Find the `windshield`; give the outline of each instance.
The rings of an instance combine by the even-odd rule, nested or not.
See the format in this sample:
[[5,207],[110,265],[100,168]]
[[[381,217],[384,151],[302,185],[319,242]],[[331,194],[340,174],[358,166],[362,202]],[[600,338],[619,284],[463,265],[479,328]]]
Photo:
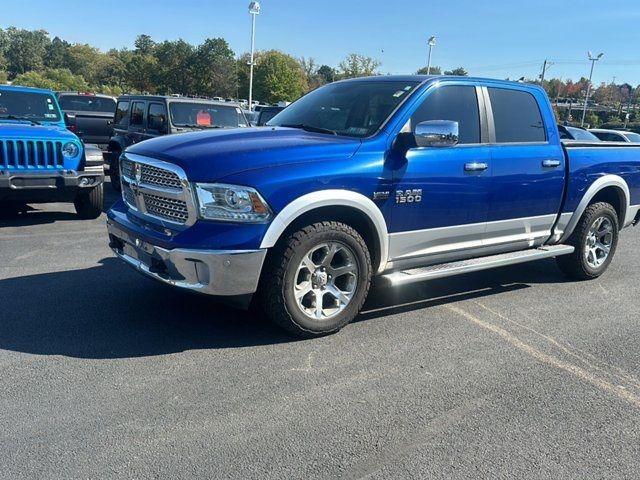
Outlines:
[[565,127],[569,133],[570,133],[574,140],[595,141],[599,142],[601,140],[593,134],[585,130],[579,128],[569,127]]
[[398,106],[415,88],[420,82],[380,81],[352,81],[335,83],[320,88],[308,94],[285,109],[268,122],[268,126],[288,126],[354,137],[367,137],[376,132]]
[[227,128],[248,127],[247,122],[242,112],[238,107],[203,103],[181,102],[171,102],[169,107],[173,125],[179,127],[206,128]]
[[23,120],[38,122],[58,122],[62,119],[60,112],[52,94],[13,90],[0,90],[0,119]]
[[640,143],[640,134],[629,132],[625,132],[624,134],[630,142],[635,143]]
[[91,95],[61,95],[59,98],[59,104],[61,109],[67,111],[101,112],[106,113],[114,113],[116,105],[115,100],[110,98],[98,97]]

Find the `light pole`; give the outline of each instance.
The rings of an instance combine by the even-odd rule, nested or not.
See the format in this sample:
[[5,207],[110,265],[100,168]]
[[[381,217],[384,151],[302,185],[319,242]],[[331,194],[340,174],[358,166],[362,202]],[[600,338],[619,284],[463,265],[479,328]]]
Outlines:
[[252,99],[253,91],[253,77],[254,61],[255,39],[255,32],[256,16],[260,14],[260,5],[258,1],[252,1],[249,5],[249,12],[252,17],[251,43],[250,64],[249,92],[249,103],[248,108],[251,112],[253,108]]
[[584,124],[586,115],[587,105],[589,98],[591,88],[591,84],[592,78],[595,62],[601,59],[604,53],[601,53],[594,57],[591,52],[588,52],[588,59],[592,62],[590,73],[584,105],[583,110],[581,123],[581,127],[584,127]]
[[429,50],[428,55],[427,75],[430,75],[431,66],[432,50],[433,48],[436,44],[436,38],[435,36],[431,36],[428,41]]

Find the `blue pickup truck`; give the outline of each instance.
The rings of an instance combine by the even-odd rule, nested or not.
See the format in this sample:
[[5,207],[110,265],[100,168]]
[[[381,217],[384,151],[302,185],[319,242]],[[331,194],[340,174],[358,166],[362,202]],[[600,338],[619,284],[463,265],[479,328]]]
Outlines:
[[67,129],[63,115],[53,91],[26,87],[0,86],[0,213],[5,214],[24,209],[26,203],[38,203],[67,201],[73,202],[78,216],[87,219],[96,218],[102,213],[104,172],[102,152],[94,145],[86,145],[74,134]]
[[109,210],[107,223],[110,245],[118,257],[147,276],[176,287],[238,301],[252,298],[274,322],[299,335],[309,337],[335,332],[355,318],[365,301],[373,274],[381,277],[393,286],[552,257],[565,274],[578,280],[599,277],[612,261],[621,229],[640,221],[640,150],[628,144],[561,142],[549,99],[539,87],[520,83],[460,77],[386,76],[340,81],[312,91],[272,119],[266,128],[191,133],[149,140],[128,148],[121,157],[122,199]]

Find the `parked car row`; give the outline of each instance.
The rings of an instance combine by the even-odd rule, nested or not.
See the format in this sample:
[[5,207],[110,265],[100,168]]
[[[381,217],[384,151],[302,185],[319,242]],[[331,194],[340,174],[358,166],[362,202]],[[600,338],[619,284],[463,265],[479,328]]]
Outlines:
[[558,125],[558,129],[560,134],[560,139],[567,140],[586,141],[591,142],[596,141],[611,142],[634,143],[640,143],[640,134],[628,131],[607,129],[587,129],[580,127],[565,125]]

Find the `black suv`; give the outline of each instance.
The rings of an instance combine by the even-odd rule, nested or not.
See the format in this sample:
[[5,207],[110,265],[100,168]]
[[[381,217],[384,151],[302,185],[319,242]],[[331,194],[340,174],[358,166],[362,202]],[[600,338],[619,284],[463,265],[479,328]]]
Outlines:
[[228,128],[249,127],[249,122],[238,105],[228,103],[203,99],[167,96],[127,95],[118,98],[113,127],[113,135],[109,141],[108,149],[109,153],[109,172],[112,185],[115,189],[120,190],[119,157],[126,147],[154,137],[170,134],[175,134],[211,128]]

